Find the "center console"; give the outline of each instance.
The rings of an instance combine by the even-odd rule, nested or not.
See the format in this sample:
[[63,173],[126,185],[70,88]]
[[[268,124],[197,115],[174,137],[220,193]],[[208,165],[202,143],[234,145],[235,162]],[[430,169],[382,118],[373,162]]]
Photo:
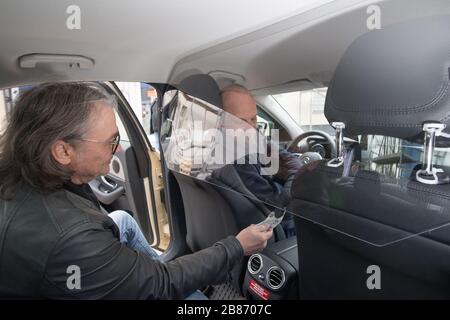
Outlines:
[[247,299],[277,300],[282,299],[298,299],[298,254],[297,241],[296,236],[270,244],[260,253],[254,254],[249,258],[243,287],[243,292]]

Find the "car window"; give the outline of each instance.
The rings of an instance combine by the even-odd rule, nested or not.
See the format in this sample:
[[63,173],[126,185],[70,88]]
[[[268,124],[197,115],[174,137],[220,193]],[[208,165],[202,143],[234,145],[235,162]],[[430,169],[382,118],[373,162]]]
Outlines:
[[331,135],[334,135],[334,129],[329,124],[324,114],[325,96],[326,98],[327,87],[309,90],[289,92],[272,95],[272,96],[277,102],[291,117],[304,131],[321,130]]
[[267,137],[271,135],[271,130],[275,129],[282,130],[283,128],[278,122],[259,106],[257,106],[257,126],[261,133]]
[[156,112],[157,94],[156,90],[149,84],[141,82],[115,82],[117,86],[127,100],[144,130],[150,141],[151,145],[157,149],[159,149],[159,143],[156,131],[157,122],[156,122],[157,118],[154,116]]
[[[360,166],[366,170],[371,170],[395,179],[406,178],[410,177],[415,167],[423,162],[423,145],[406,140],[394,137],[375,135],[361,135],[358,137],[361,150],[360,158],[361,162]],[[435,147],[433,155],[433,163],[438,166],[450,167],[450,152],[449,148]]]
[[5,130],[10,112],[11,112],[21,92],[22,93],[32,87],[30,86],[21,86],[17,87],[7,88],[0,90],[0,134]]

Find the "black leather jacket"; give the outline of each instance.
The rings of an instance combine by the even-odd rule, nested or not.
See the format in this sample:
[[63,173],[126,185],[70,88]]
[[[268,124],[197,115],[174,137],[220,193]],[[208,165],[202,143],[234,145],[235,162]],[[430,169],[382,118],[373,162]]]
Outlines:
[[[108,216],[100,212],[91,201],[66,190],[60,190],[44,196],[28,187],[22,187],[11,201],[0,200],[0,297],[13,298],[97,299],[181,299],[203,286],[222,282],[228,278],[230,270],[243,258],[243,250],[236,237],[229,237],[202,251],[181,257],[166,263],[161,263],[153,260],[144,254],[131,250],[119,242],[117,226]],[[71,266],[79,267],[80,275],[79,289],[73,286],[74,272]]]

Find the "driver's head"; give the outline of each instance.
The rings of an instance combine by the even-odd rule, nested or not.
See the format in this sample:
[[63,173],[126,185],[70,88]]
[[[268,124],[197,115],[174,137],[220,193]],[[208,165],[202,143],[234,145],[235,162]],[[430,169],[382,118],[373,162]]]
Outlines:
[[256,104],[254,99],[250,92],[245,87],[238,85],[233,84],[223,89],[221,93],[222,99],[223,109],[227,112],[244,121],[256,129],[257,123],[257,113]]

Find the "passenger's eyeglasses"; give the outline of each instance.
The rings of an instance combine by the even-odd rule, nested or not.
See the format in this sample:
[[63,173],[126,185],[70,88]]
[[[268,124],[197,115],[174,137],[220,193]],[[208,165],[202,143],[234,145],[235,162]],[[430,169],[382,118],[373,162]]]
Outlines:
[[77,140],[90,142],[99,143],[110,144],[111,146],[112,155],[113,154],[115,153],[117,149],[120,142],[120,134],[117,134],[113,141],[103,141],[87,139],[77,139]]

